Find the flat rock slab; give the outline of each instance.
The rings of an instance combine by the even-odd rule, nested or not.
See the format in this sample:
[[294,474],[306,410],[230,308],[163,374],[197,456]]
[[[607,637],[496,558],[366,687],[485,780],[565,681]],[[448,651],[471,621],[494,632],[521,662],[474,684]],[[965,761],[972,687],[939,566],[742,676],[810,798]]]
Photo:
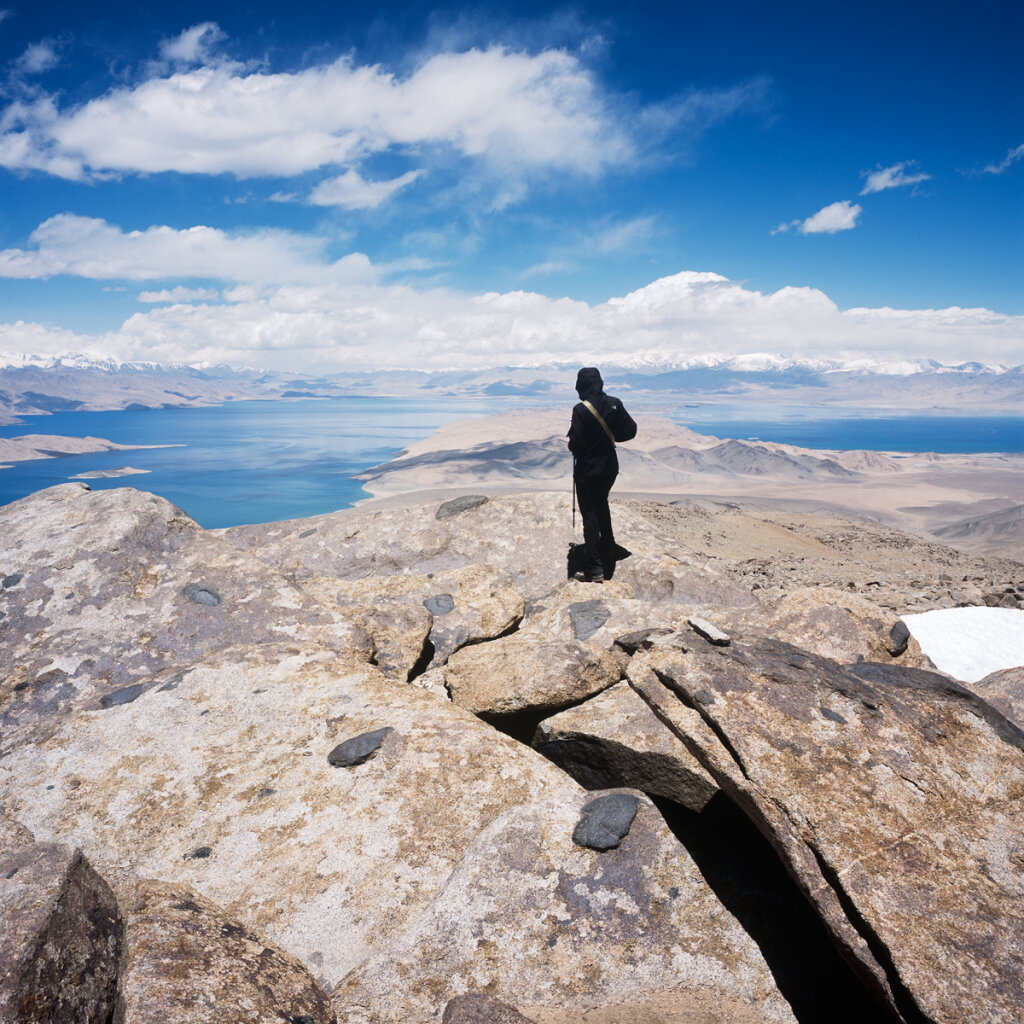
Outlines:
[[600,852],[577,845],[572,838],[584,805],[595,797],[581,792],[571,799],[510,808],[479,834],[426,912],[387,948],[352,972],[331,994],[340,1018],[348,1024],[421,1024],[439,1019],[441,1006],[464,991],[481,991],[518,1009],[526,1018],[569,1024],[588,1018],[618,1024],[658,1020],[699,1020],[708,1024],[780,1024],[794,1019],[755,943],[723,906],[654,807],[639,793],[632,794],[640,806],[619,847]]
[[463,649],[452,656],[444,670],[446,686],[454,703],[476,714],[499,716],[523,712],[554,711],[593,695],[617,682],[621,674],[618,662],[611,654],[586,642],[567,640],[545,640],[535,636],[518,633],[486,644]]
[[658,714],[678,732],[718,782],[771,840],[845,952],[870,973],[906,1019],[961,1024],[1004,1024],[1021,1019],[1024,992],[1024,735],[973,693],[943,677],[922,670],[865,663],[854,672],[783,643],[768,641],[666,656],[654,673],[633,681]]
[[111,889],[78,850],[51,843],[16,844],[16,836],[10,835],[6,851],[0,854],[0,1021],[12,1024],[33,1024],[46,1021],[104,1024],[113,1013],[123,928],[117,904]]
[[[39,838],[79,845],[127,906],[141,877],[189,885],[278,946],[301,959],[326,989],[412,923],[433,899],[480,830],[510,807],[543,799],[570,801],[583,791],[567,775],[529,748],[512,740],[451,703],[414,686],[397,686],[368,664],[346,663],[334,651],[291,644],[219,651],[184,673],[160,677],[137,701],[111,709],[68,713],[52,738],[21,746],[5,758],[0,776],[0,816],[20,821]],[[327,755],[345,740],[381,729],[393,729],[372,758],[349,768],[332,767]]]
[[624,681],[588,700],[542,721],[533,738],[533,746],[564,769],[587,789],[630,787],[670,799],[694,811],[700,811],[718,790],[717,784],[672,731],[665,727],[642,698]]
[[193,1024],[201,1019],[226,1024],[335,1024],[336,1018],[329,999],[306,968],[298,960],[273,945],[189,887],[147,880],[141,883],[126,922],[125,952],[114,1024]]
[[[527,600],[540,597],[566,580],[566,535],[572,521],[569,493],[544,493],[492,496],[485,504],[437,520],[437,502],[392,508],[356,508],[301,520],[236,527],[217,532],[226,540],[253,553],[301,584],[305,579],[323,575],[346,579],[440,572],[484,563],[509,574]],[[687,565],[679,544],[662,534],[638,511],[615,503],[613,513],[616,533],[634,553],[632,558],[620,563],[615,577],[641,582],[644,600],[655,594],[712,593],[700,578],[700,570]],[[717,597],[751,604],[750,592],[723,579]],[[668,549],[675,553],[671,558],[661,558]]]
[[113,707],[138,698],[145,680],[166,669],[187,666],[208,651],[229,645],[302,640],[369,658],[369,639],[347,619],[343,611],[324,607],[252,556],[211,535],[164,498],[127,488],[91,492],[85,485],[69,484],[44,490],[0,508],[0,564],[18,568],[18,583],[0,591],[0,662],[6,667],[0,678],[0,756],[25,737],[44,737],[72,707]]

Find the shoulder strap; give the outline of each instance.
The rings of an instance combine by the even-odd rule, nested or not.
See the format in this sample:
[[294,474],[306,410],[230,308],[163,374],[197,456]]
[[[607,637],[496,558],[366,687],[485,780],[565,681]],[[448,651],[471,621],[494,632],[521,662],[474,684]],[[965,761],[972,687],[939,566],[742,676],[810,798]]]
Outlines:
[[582,403],[593,415],[601,426],[611,441],[614,447],[616,443],[615,436],[603,418],[598,412],[594,405],[583,399]]

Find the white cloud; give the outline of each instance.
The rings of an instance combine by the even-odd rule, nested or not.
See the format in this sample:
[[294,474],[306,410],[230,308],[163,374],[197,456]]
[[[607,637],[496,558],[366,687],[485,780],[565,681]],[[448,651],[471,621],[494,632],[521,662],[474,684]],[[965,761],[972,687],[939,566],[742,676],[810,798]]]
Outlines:
[[798,230],[804,234],[833,233],[854,228],[862,211],[862,206],[843,200],[826,206],[800,224]]
[[468,367],[572,361],[675,362],[708,351],[726,355],[770,351],[805,357],[928,358],[957,362],[970,359],[1011,364],[1019,362],[1024,319],[981,309],[913,310],[867,309],[840,310],[822,291],[791,286],[766,295],[712,273],[685,272],[658,280],[627,295],[595,305],[523,291],[471,295],[447,289],[414,290],[408,286],[335,282],[312,286],[286,285],[271,289],[240,286],[225,294],[231,305],[166,305],[130,317],[119,329],[101,336],[74,336],[29,324],[0,326],[0,351],[51,353],[85,350],[98,356],[169,362],[209,361],[283,369],[324,370],[349,367]]
[[188,64],[212,62],[214,47],[226,37],[217,24],[212,22],[206,22],[190,27],[172,39],[162,41],[159,45],[160,55],[165,61]]
[[204,301],[215,301],[221,298],[220,290],[209,288],[190,288],[182,286],[178,286],[172,289],[165,289],[157,291],[144,291],[139,293],[138,301],[144,303],[182,303]]
[[[358,66],[349,58],[291,73],[247,73],[236,65],[206,66],[150,78],[135,86],[115,89],[70,111],[60,111],[52,96],[7,108],[0,124],[0,164],[15,169],[39,169],[66,178],[87,178],[101,172],[230,173],[240,178],[295,175],[332,165],[353,165],[373,153],[436,146],[519,173],[540,169],[596,174],[629,161],[636,151],[628,130],[619,124],[590,72],[573,55],[554,49],[532,55],[497,47],[434,55],[402,79],[378,66]],[[213,29],[201,25],[166,45],[165,52],[198,58]]]
[[994,174],[998,175],[1003,173],[1011,167],[1014,163],[1024,158],[1024,143],[1009,150],[1003,160],[998,163],[990,163],[984,169],[984,173]]
[[907,161],[885,168],[878,168],[873,172],[863,172],[862,175],[866,180],[860,195],[866,195],[892,188],[910,186],[923,181],[930,180],[931,176],[926,173],[912,170],[916,165],[916,161]]
[[311,283],[330,281],[372,281],[375,275],[366,256],[353,252],[332,263],[325,257],[326,240],[277,230],[233,235],[204,225],[178,230],[163,225],[129,233],[101,219],[61,214],[46,220],[30,236],[31,248],[0,250],[0,278],[44,278],[65,274],[94,279],[159,280],[169,278],[198,278],[262,284],[278,284],[296,281]]
[[613,252],[632,249],[643,244],[649,240],[655,229],[656,219],[650,216],[637,218],[627,221],[602,225],[595,232],[592,238],[588,240],[587,249],[605,254]]
[[344,175],[323,181],[315,187],[309,197],[309,202],[315,205],[334,206],[350,209],[369,209],[378,207],[396,192],[410,184],[420,177],[423,172],[416,170],[408,172],[396,178],[384,181],[366,181],[357,171],[350,169]]
[[833,233],[854,228],[862,211],[861,206],[845,200],[826,206],[810,217],[782,223],[771,231],[772,235],[788,232],[795,229],[803,234]]
[[25,74],[37,74],[51,69],[57,65],[59,61],[58,55],[50,43],[45,41],[28,46],[24,52],[17,60],[14,65],[16,73]]

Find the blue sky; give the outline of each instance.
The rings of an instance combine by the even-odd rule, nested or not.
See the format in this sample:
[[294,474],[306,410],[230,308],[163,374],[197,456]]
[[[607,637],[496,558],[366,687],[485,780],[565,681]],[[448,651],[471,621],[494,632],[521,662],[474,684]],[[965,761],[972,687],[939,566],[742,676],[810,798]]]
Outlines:
[[1024,349],[1024,13],[1017,2],[735,3],[726,8],[680,4],[438,7],[430,4],[42,4],[0,0],[0,355],[84,352],[96,356],[317,369],[350,366],[459,366],[589,359],[678,363],[706,353],[1021,363]]

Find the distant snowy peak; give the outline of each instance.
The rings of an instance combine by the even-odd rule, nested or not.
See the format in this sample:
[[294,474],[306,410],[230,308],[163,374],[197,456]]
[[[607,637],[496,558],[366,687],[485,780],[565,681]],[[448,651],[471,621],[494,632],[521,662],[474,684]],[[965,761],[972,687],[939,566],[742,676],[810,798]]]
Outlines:
[[954,365],[946,365],[934,360],[908,360],[886,361],[863,358],[845,360],[835,359],[789,357],[770,353],[751,353],[733,356],[721,354],[707,353],[668,363],[641,361],[623,363],[624,368],[655,373],[664,371],[702,369],[724,370],[739,373],[783,373],[796,371],[816,373],[860,373],[890,376],[909,376],[925,373],[1004,374],[1011,368],[1002,365],[971,362]]
[[[833,359],[788,357],[773,353],[749,353],[730,356],[720,353],[702,353],[676,360],[641,357],[615,361],[615,367],[643,374],[655,374],[675,371],[712,370],[746,374],[821,374],[858,373],[895,377],[928,374],[1000,375],[1013,370],[1024,372],[1024,366],[1013,367],[975,362],[947,365],[934,360],[915,360]],[[180,373],[225,378],[236,376],[249,378],[269,372],[255,367],[235,367],[207,362],[188,364],[164,364],[147,361],[121,361],[75,353],[52,356],[0,352],[0,369],[76,370],[109,373],[148,373],[157,374]],[[481,371],[461,371],[454,367],[446,371],[425,371],[429,376],[444,373],[477,373]],[[537,370],[570,370],[569,366],[533,366]],[[393,369],[377,371],[382,374],[409,372]],[[288,377],[292,375],[285,373],[272,376]]]

